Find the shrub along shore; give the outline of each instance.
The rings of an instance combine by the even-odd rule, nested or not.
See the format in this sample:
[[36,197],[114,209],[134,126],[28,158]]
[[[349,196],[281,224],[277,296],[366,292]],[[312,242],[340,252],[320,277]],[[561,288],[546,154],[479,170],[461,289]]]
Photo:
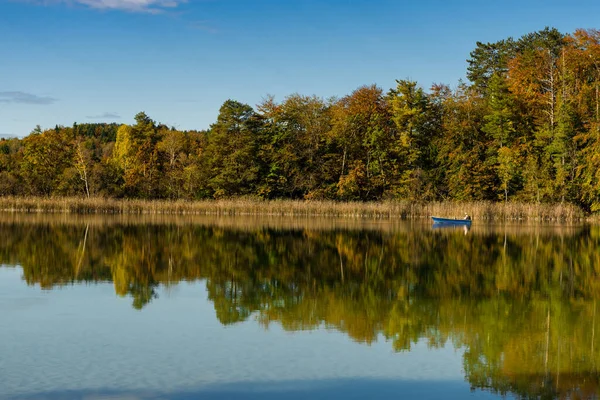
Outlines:
[[414,219],[438,216],[453,218],[462,218],[466,212],[475,220],[494,221],[544,221],[573,222],[586,220],[590,217],[579,207],[569,204],[532,204],[512,202],[505,203],[484,201],[464,202],[425,202],[421,203],[405,201],[351,202],[293,200],[271,200],[243,199],[184,201],[95,198],[59,197],[44,198],[40,197],[18,197],[6,196],[0,198],[0,211],[14,213],[120,214],[133,215],[200,215],[310,217],[330,217],[388,219]]

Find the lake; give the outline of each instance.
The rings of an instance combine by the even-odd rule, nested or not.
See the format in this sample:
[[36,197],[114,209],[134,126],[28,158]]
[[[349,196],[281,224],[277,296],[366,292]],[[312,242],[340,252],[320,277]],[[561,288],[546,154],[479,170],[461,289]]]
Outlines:
[[597,301],[600,296],[600,230],[599,226],[526,224],[489,225],[474,220],[472,228],[435,228],[427,221],[375,221],[334,219],[88,216],[0,214],[0,398],[19,399],[240,399],[485,398],[596,398],[600,387]]

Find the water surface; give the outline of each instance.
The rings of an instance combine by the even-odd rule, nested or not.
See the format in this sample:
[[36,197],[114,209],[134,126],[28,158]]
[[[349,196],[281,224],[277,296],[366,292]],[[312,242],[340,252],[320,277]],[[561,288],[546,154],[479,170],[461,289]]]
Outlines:
[[34,399],[45,398],[340,398],[390,397],[453,398],[532,397],[556,398],[597,396],[599,383],[596,302],[600,286],[600,228],[592,226],[486,225],[474,223],[472,229],[435,229],[426,221],[403,222],[316,219],[87,217],[4,215],[0,221],[0,398]]

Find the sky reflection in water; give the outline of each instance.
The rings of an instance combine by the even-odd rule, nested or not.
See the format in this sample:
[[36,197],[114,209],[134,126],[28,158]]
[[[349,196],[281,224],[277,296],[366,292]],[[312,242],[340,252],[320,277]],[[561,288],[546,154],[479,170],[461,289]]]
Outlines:
[[580,392],[584,398],[597,392],[596,288],[595,253],[600,238],[597,227],[531,228],[473,227],[466,235],[460,230],[432,230],[429,225],[395,224],[372,227],[285,226],[226,223],[145,223],[91,221],[9,221],[0,223],[0,343],[0,397],[29,398],[181,398],[287,398],[441,397],[492,397],[496,394],[561,396]]

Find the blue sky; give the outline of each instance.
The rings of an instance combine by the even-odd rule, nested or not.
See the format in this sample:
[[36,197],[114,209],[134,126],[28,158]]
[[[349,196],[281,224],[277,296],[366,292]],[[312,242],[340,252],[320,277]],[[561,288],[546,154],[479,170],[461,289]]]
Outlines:
[[268,93],[280,100],[292,93],[340,97],[365,84],[376,84],[387,90],[395,85],[395,79],[411,78],[427,89],[434,82],[454,85],[465,76],[467,57],[477,41],[489,42],[520,35],[552,26],[567,34],[578,28],[599,28],[600,2],[583,0],[576,3],[561,1],[493,1],[286,0],[0,0],[0,134],[26,135],[38,124],[45,128],[77,122],[132,122],[136,112],[144,111],[155,120],[183,129],[206,129],[216,119],[220,105],[230,98],[256,106]]

